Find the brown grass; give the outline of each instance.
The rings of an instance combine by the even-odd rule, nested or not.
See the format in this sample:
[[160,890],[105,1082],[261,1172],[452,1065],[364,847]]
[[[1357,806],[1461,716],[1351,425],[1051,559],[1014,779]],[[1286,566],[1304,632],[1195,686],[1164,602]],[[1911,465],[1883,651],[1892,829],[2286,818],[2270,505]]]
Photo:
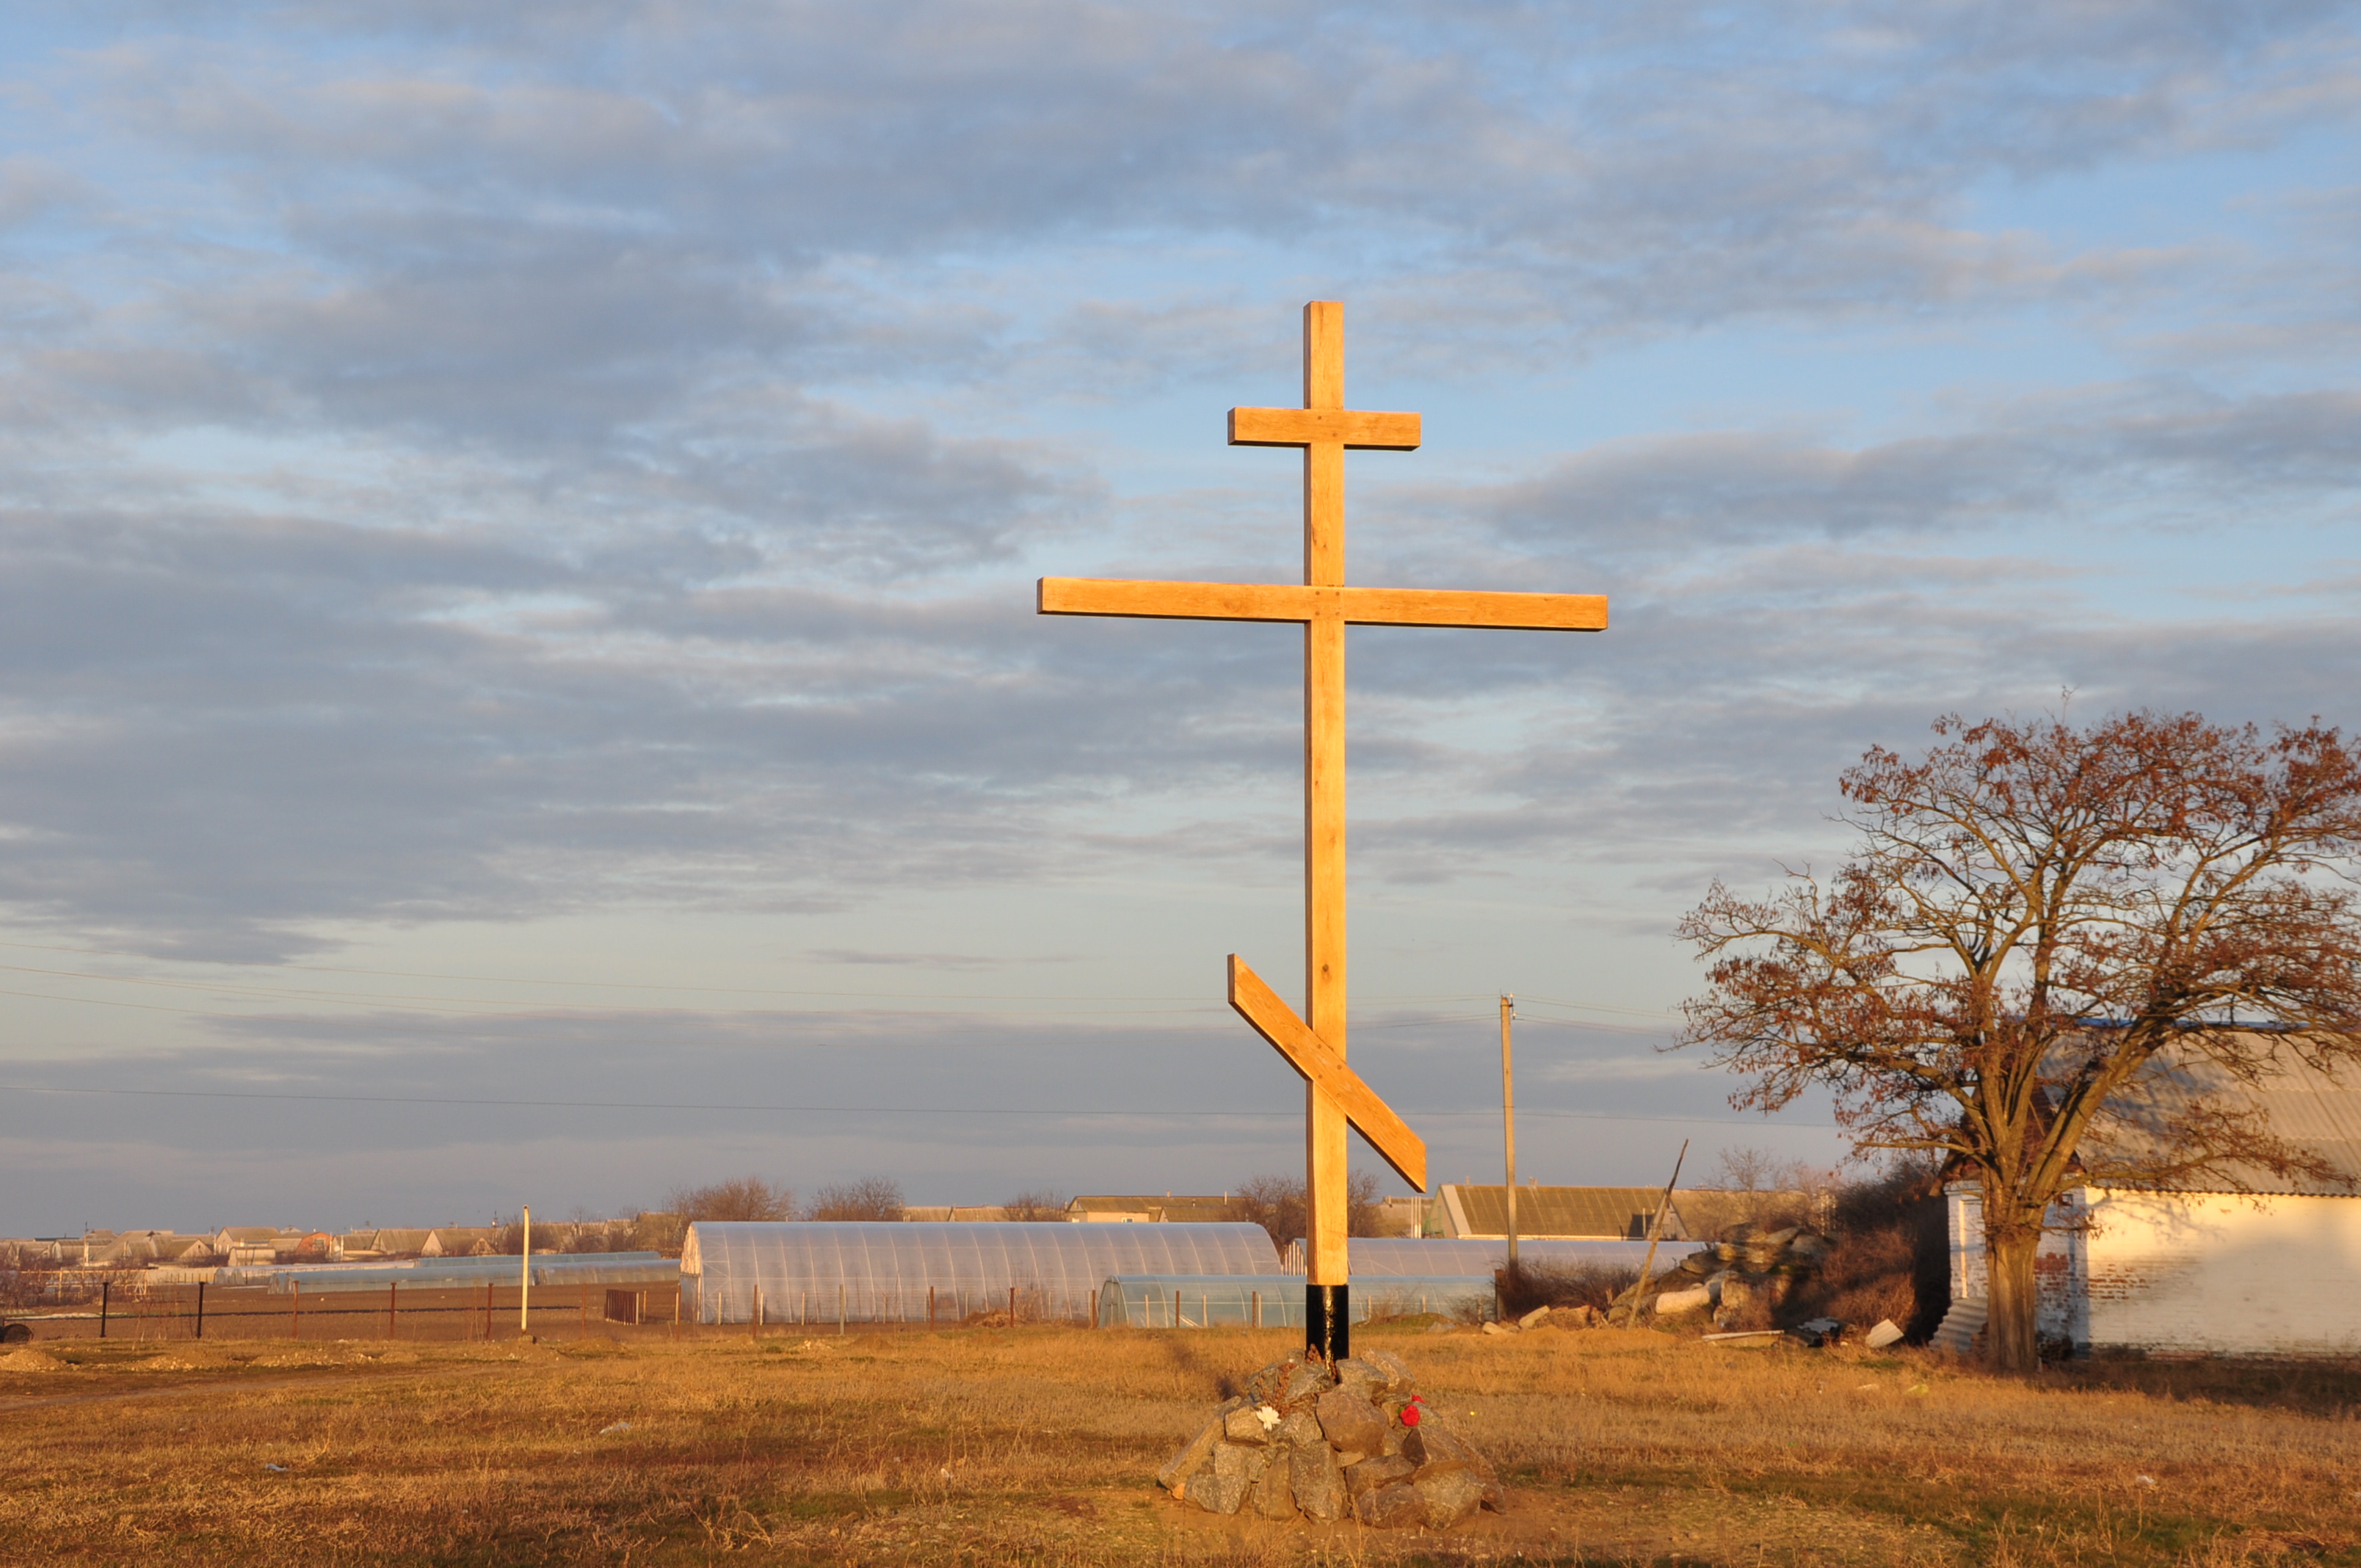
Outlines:
[[2191,1564],[2361,1561],[2351,1520],[2361,1485],[2360,1373],[2349,1368],[2100,1364],[2011,1384],[1916,1354],[1725,1348],[1649,1332],[1368,1335],[1410,1357],[1438,1406],[1502,1466],[1513,1509],[1447,1541],[1218,1519],[1170,1504],[1148,1479],[1224,1387],[1290,1344],[1282,1331],[1108,1332],[1028,1328],[851,1336],[511,1344],[58,1343],[0,1359],[0,1555],[10,1561],[333,1563],[780,1563],[1356,1564],[1365,1563]]

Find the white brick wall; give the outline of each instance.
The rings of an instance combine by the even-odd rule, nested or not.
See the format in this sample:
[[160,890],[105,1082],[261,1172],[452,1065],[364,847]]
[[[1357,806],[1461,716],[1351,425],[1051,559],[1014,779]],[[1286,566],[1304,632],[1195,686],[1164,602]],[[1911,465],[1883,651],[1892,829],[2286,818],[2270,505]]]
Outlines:
[[[2040,1332],[2070,1338],[2079,1348],[2225,1354],[2361,1354],[2361,1197],[2175,1195],[2092,1190],[2072,1194],[2052,1217],[2060,1220],[2087,1203],[2089,1229],[2047,1234],[2036,1263],[2041,1291]],[[1946,1188],[1953,1298],[1988,1293],[1980,1198],[1972,1183]]]

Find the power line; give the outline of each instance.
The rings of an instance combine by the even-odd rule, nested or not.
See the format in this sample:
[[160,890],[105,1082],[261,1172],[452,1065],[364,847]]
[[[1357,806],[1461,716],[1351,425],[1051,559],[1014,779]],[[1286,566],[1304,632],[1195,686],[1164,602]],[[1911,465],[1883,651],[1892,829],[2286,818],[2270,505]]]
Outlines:
[[[1027,1118],[1060,1117],[1279,1119],[1296,1120],[1299,1111],[1099,1108],[981,1108],[970,1106],[862,1106],[796,1105],[749,1102],[612,1102],[486,1097],[422,1096],[40,1086],[0,1084],[0,1092],[60,1095],[466,1107],[833,1114],[938,1114]],[[1557,1119],[1634,1121],[1688,1125],[1759,1125],[1753,1121],[1614,1112],[1520,1108],[1519,1114]],[[1497,1107],[1465,1109],[1411,1108],[1405,1114],[1439,1118],[1497,1115]],[[1781,1122],[1778,1125],[1833,1128],[1834,1124]]]

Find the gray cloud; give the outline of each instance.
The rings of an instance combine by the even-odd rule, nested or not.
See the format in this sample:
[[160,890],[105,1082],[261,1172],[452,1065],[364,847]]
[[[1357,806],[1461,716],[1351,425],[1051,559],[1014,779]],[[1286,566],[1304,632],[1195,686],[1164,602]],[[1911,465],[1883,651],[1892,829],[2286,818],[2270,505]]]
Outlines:
[[[2348,630],[2361,399],[2334,347],[2352,333],[2351,191],[2302,160],[2351,139],[2353,11],[2333,5],[1704,7],[988,6],[926,0],[906,6],[120,6],[11,62],[0,213],[0,908],[18,922],[181,957],[282,959],[375,923],[530,922],[587,911],[852,911],[922,893],[1050,901],[1067,878],[1188,878],[1284,902],[1298,836],[1298,641],[1290,629],[1037,620],[1028,579],[1045,568],[1226,576],[1291,561],[1292,462],[1217,453],[1220,406],[1292,385],[1294,301],[1350,293],[1356,386],[1432,387],[1466,440],[1400,466],[1356,458],[1353,569],[1363,580],[1611,592],[1616,627],[1598,639],[1365,630],[1352,641],[1356,888],[1581,888],[1580,918],[1652,941],[1708,877],[1760,878],[1774,855],[1826,852],[1834,773],[1871,741],[1907,746],[1938,710],[2154,704],[2233,718],[2346,714],[2359,650]],[[203,1037],[203,1065],[158,1057],[159,1080],[405,1083],[392,1058],[486,1093],[577,1060],[620,1096],[656,1092],[634,1050],[718,1083],[777,1043],[747,1019],[627,1014],[444,1027],[364,1012]],[[866,931],[809,941],[803,959],[902,973],[965,965],[990,943]],[[1696,396],[1634,427],[1572,367],[1614,356],[1631,384],[1695,378]],[[2153,194],[2203,158],[2274,179],[2256,202]],[[1865,340],[1928,356],[1902,410],[1844,361]],[[1799,356],[1795,406],[1715,380],[1732,358]],[[1253,1137],[1170,1135],[1176,1161],[1242,1158]],[[1053,1080],[1014,1025],[975,1024],[977,1041]],[[140,1137],[239,1182],[234,1150]],[[926,1139],[885,1120],[844,1133],[870,1138],[920,1159]],[[452,1159],[498,1169],[485,1129],[457,1130]],[[1143,1069],[1108,1094],[1180,1093]],[[650,1132],[646,1157],[673,1160],[694,1141]],[[412,1120],[369,1147],[425,1146]]]

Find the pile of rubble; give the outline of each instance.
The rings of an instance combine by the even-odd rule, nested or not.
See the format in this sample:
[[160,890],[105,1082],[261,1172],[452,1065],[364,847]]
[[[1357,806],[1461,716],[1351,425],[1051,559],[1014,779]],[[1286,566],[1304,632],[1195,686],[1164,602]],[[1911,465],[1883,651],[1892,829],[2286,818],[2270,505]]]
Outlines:
[[[1797,1279],[1812,1271],[1828,1254],[1830,1245],[1827,1238],[1797,1226],[1762,1229],[1742,1223],[1729,1228],[1722,1240],[1679,1261],[1670,1277],[1671,1288],[1660,1288],[1653,1304],[1659,1317],[1713,1308],[1718,1324],[1758,1302],[1775,1310],[1784,1304]],[[1651,1282],[1661,1287],[1668,1282],[1665,1276]]]
[[1330,1522],[1351,1517],[1373,1528],[1451,1530],[1482,1508],[1504,1512],[1505,1497],[1493,1467],[1446,1425],[1417,1391],[1410,1368],[1400,1357],[1380,1349],[1329,1365],[1297,1357],[1266,1366],[1247,1381],[1245,1393],[1222,1404],[1210,1422],[1159,1473],[1158,1480],[1178,1498],[1216,1514]]

